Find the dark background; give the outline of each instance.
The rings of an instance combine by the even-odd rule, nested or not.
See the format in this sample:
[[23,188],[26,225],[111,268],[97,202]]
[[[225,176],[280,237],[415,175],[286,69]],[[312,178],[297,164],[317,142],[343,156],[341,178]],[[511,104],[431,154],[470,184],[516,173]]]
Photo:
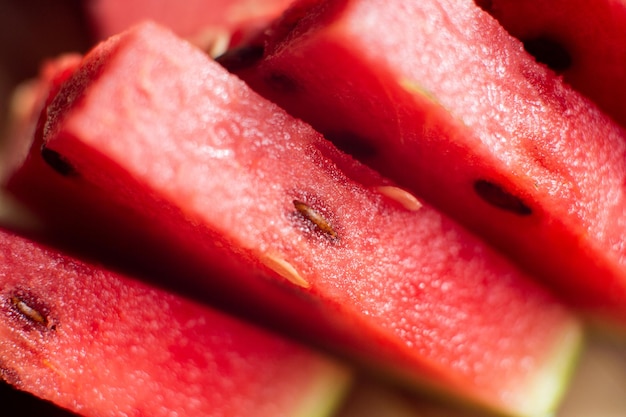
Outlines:
[[46,58],[54,57],[64,52],[72,51],[85,52],[91,44],[91,37],[82,11],[83,1],[77,0],[0,0],[0,139],[5,127],[10,94],[15,85],[37,74],[40,63]]
[[[85,52],[91,44],[90,36],[83,16],[81,0],[0,0],[0,141],[2,138],[6,123],[10,95],[14,87],[21,82],[37,75],[41,61],[67,51]],[[36,398],[29,394],[16,390],[0,380],[0,416],[5,417],[70,417],[75,415]]]

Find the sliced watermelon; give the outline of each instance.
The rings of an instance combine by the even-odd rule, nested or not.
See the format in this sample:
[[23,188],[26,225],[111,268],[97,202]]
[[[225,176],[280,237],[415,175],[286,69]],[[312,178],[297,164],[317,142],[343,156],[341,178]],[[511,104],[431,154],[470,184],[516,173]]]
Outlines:
[[[277,325],[313,343],[331,347],[352,359],[401,377],[411,385],[424,384],[466,401],[511,414],[541,417],[556,406],[580,342],[580,329],[575,319],[556,300],[467,232],[409,194],[338,151],[313,130],[252,92],[246,85],[196,49],[159,26],[146,24],[113,38],[91,51],[45,110],[41,133],[25,163],[14,174],[7,187],[42,212],[63,206],[56,219],[71,235],[73,222],[81,217],[91,218],[91,224],[119,231],[118,242],[137,229],[146,233],[145,241],[136,245],[135,254],[157,241],[167,250],[149,260],[161,268],[178,270],[177,282],[193,279],[199,293],[216,294],[233,304],[253,306],[252,315],[273,315]],[[191,264],[197,267],[195,275],[188,272]]]
[[348,371],[321,355],[197,304],[142,283],[81,262],[6,232],[0,232],[0,374],[6,382],[85,416],[261,416],[323,416],[329,414],[348,381]]
[[[493,18],[468,1],[436,0],[395,2],[392,6],[383,1],[333,0],[313,3],[301,0],[269,31],[261,61],[236,59],[242,54],[235,52],[222,57],[224,65],[236,64],[237,72],[258,90],[345,147],[350,148],[363,159],[491,242],[577,307],[595,317],[626,325],[626,135],[615,123],[522,50],[522,44],[505,32]],[[262,56],[258,51],[244,56]]]
[[75,69],[80,63],[82,56],[76,53],[69,53],[44,61],[40,66],[39,78],[26,81],[16,87],[10,97],[7,126],[4,132],[5,136],[0,144],[0,166],[6,167],[10,159],[22,156],[28,152],[28,144],[21,138],[34,136],[41,111],[46,106],[49,95],[54,95],[61,84]]
[[224,50],[231,44],[237,44],[244,37],[262,27],[285,10],[292,0],[189,0],[182,2],[174,0],[144,0],[129,2],[125,0],[91,0],[85,2],[86,12],[96,39],[101,40],[118,33],[144,20],[152,20],[170,28],[180,36],[192,39],[206,50],[217,54]]
[[555,0],[545,1],[487,0],[477,0],[477,3],[497,19],[510,33],[524,42],[525,48],[541,62],[545,63],[563,76],[565,80],[596,102],[605,111],[621,124],[626,126],[626,109],[622,102],[626,94],[626,72],[623,67],[626,60],[626,3],[620,0]]

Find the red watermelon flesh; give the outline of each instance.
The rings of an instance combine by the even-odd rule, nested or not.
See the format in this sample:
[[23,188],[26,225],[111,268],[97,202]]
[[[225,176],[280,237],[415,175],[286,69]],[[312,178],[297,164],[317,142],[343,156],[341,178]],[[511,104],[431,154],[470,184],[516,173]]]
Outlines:
[[[72,208],[73,202],[98,192],[109,199],[106,206],[111,213],[123,206],[145,216],[164,246],[178,248],[181,257],[175,263],[184,278],[187,262],[203,262],[204,273],[196,275],[195,284],[209,292],[217,288],[234,303],[259,305],[254,314],[275,313],[286,327],[312,343],[333,347],[357,360],[366,361],[414,383],[425,383],[457,397],[514,415],[542,415],[554,406],[564,387],[566,374],[579,343],[579,327],[568,311],[498,255],[448,219],[337,150],[305,124],[290,117],[272,103],[265,101],[195,48],[160,27],[147,24],[113,38],[91,52],[46,109],[43,128],[44,152],[52,167],[46,176],[24,164],[9,185],[14,193],[31,198],[29,184],[44,184],[61,193],[63,184],[76,193],[72,202],[49,200],[40,209],[64,205],[69,219],[77,213]],[[136,225],[118,215],[120,238]],[[37,142],[28,158],[43,164]],[[93,217],[95,223],[107,223],[105,218]]]
[[152,20],[170,28],[180,36],[190,38],[207,49],[222,50],[228,46],[230,40],[238,44],[240,37],[256,30],[280,14],[290,4],[292,0],[187,0],[183,2],[174,0],[142,0],[129,2],[125,0],[90,0],[85,3],[86,12],[96,39],[101,40],[118,33],[144,20]]
[[619,123],[626,126],[626,109],[622,102],[626,94],[626,73],[623,66],[626,61],[626,3],[621,0],[568,0],[534,1],[496,0],[482,1],[476,2],[497,19],[510,33],[524,42],[526,49],[544,63],[563,75],[566,81],[593,100]]
[[81,262],[7,232],[0,232],[0,335],[0,366],[2,378],[10,384],[85,416],[268,416],[319,416],[328,414],[347,381],[347,372],[333,362],[314,352],[182,298],[120,275]]
[[[491,242],[528,271],[543,278],[555,291],[587,313],[626,324],[626,137],[623,131],[592,105],[522,50],[522,44],[505,32],[495,20],[472,3],[448,0],[406,1],[391,4],[381,1],[342,0],[298,3],[268,31],[263,58],[258,61],[237,62],[237,72],[255,88],[338,143],[353,150],[367,162]],[[228,67],[236,51],[221,60]]]
[[[0,165],[6,169],[12,159],[23,157],[28,152],[29,146],[22,138],[34,136],[41,111],[46,106],[48,97],[54,95],[64,80],[72,74],[74,70],[80,63],[82,56],[76,53],[68,53],[42,63],[38,78],[24,82],[15,89],[10,100],[9,119],[3,140],[0,155]],[[3,170],[0,175],[7,175]]]

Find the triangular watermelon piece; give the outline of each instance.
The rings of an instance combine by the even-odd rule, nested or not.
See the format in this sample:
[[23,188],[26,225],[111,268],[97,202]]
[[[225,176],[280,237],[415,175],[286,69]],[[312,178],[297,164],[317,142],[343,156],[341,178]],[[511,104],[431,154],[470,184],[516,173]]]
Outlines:
[[548,1],[484,0],[475,0],[479,5],[497,19],[509,33],[523,41],[526,50],[542,62],[563,76],[566,81],[593,100],[606,112],[622,125],[626,126],[626,108],[623,104],[623,100],[626,95],[626,72],[623,67],[626,60],[626,4],[622,1],[600,0],[552,0]]
[[125,0],[91,0],[85,3],[86,14],[95,38],[99,40],[105,39],[145,20],[151,20],[168,27],[180,36],[188,38],[211,54],[220,54],[230,45],[236,44],[251,33],[262,27],[285,10],[292,0],[187,0],[183,2],[174,0],[136,0],[130,3]]
[[[232,61],[237,72],[255,88],[342,145],[351,149],[365,161],[470,228],[553,287],[558,294],[589,314],[626,325],[626,135],[616,124],[524,51],[521,43],[509,35],[496,21],[470,1],[438,0],[388,2],[383,1],[347,0],[314,2],[300,1],[266,33],[265,45],[251,44],[254,53],[233,51],[220,60],[228,67]],[[241,56],[262,57],[257,60],[242,61]]]
[[345,356],[408,381],[409,385],[423,384],[454,397],[509,414],[543,416],[556,406],[580,342],[580,329],[575,319],[555,299],[473,236],[409,194],[337,150],[312,129],[265,100],[194,47],[157,25],[145,24],[110,39],[87,55],[44,112],[39,136],[26,161],[9,180],[9,189],[43,212],[64,207],[56,219],[71,235],[73,222],[80,216],[118,232],[118,242],[137,228],[146,233],[145,241],[137,244],[135,254],[157,240],[166,250],[163,257],[149,259],[160,268],[178,270],[176,285],[190,277],[189,264],[195,265],[194,285],[205,294],[216,293],[233,304],[253,306],[252,315],[273,314],[278,327],[289,330],[312,343],[334,348]]
[[0,375],[4,381],[87,417],[131,415],[136,416],[275,416],[314,417],[329,415],[348,382],[348,370],[319,354],[183,298],[98,267],[84,263],[7,232],[0,231]]

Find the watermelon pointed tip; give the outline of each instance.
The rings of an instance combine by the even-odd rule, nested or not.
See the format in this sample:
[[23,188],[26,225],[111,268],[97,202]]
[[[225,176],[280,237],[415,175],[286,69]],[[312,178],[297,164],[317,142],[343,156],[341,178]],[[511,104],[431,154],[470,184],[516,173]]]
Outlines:
[[554,349],[548,354],[544,367],[531,378],[527,389],[519,391],[524,395],[518,395],[510,401],[516,417],[550,417],[555,415],[571,381],[577,364],[582,354],[585,340],[583,329],[579,322],[573,321],[564,327],[561,335],[555,337]]

